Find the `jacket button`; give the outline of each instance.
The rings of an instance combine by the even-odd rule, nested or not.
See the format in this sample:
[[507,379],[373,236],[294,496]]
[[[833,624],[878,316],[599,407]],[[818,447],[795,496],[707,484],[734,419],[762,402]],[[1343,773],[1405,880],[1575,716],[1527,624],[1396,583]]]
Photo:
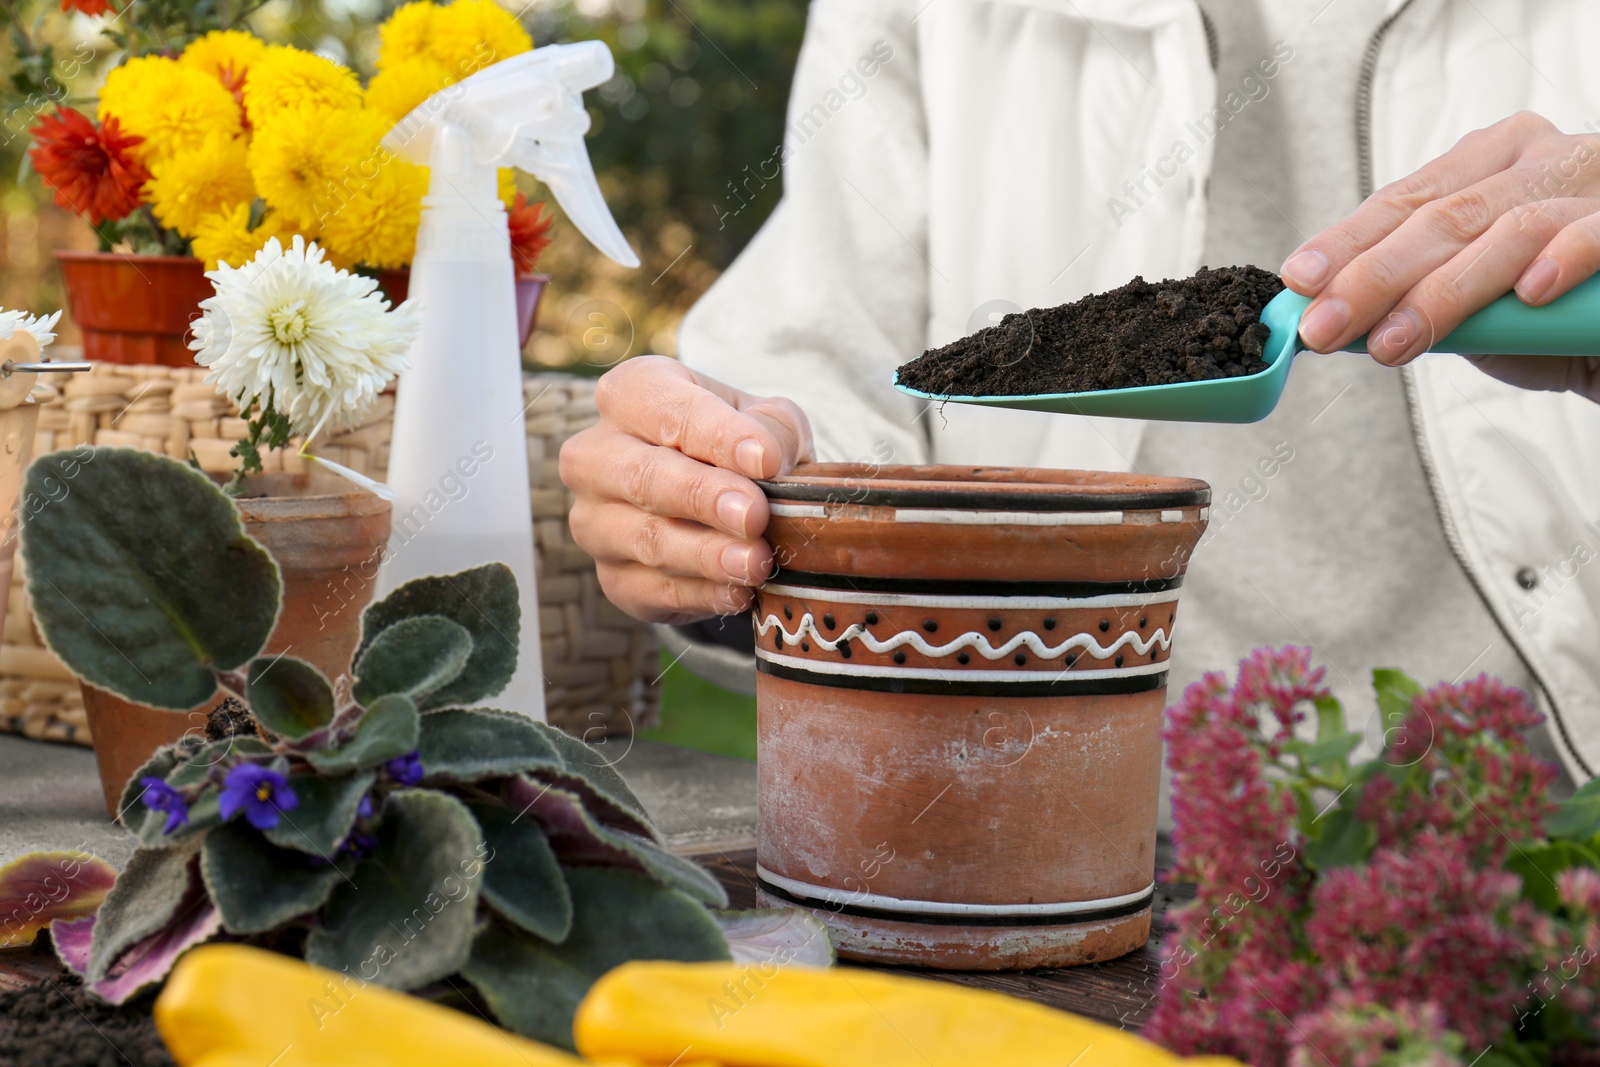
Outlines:
[[1539,577],[1533,568],[1525,566],[1516,571],[1515,577],[1516,582],[1522,589],[1530,591],[1536,588],[1539,583]]

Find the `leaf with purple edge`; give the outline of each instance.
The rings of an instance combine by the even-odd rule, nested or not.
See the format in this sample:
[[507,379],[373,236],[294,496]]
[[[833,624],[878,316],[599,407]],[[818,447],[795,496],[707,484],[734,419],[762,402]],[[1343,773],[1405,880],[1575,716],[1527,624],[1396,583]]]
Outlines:
[[719,883],[707,872],[692,861],[673,854],[649,838],[604,825],[587,810],[580,795],[520,777],[507,781],[505,794],[508,807],[520,817],[532,817],[539,822],[564,866],[592,866],[617,867],[643,873],[715,908],[727,907],[727,895]]
[[116,871],[102,859],[87,853],[62,851],[28,853],[0,868],[0,948],[30,944],[39,930],[58,920],[70,921],[90,915],[100,906],[115,881]]
[[196,847],[187,845],[176,848],[160,849],[139,848],[134,851],[99,909],[94,941],[86,974],[91,981],[103,977],[111,962],[132,945],[157,933],[171,921],[194,883],[199,883]]
[[204,886],[196,875],[189,891],[180,903],[170,923],[155,933],[126,948],[113,959],[102,977],[90,984],[93,991],[113,1004],[121,1004],[145,988],[161,981],[185,951],[212,938],[222,930],[220,911],[211,902]]
[[584,742],[546,724],[535,724],[558,755],[560,767],[532,767],[526,772],[541,781],[579,794],[584,800],[586,808],[602,823],[659,841],[659,835],[645,808],[620,775],[598,750]]
[[71,972],[81,978],[86,975],[96,919],[94,914],[83,918],[67,921],[57,921],[51,928],[52,941],[58,957]]

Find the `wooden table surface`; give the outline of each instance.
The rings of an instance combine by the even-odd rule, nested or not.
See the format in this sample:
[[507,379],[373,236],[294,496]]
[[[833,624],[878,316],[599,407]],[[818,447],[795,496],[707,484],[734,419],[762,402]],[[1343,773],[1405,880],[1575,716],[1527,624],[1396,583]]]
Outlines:
[[[1187,899],[1187,891],[1157,882],[1152,943],[1140,951],[1112,961],[1077,968],[1014,973],[956,972],[894,968],[881,969],[1010,994],[1134,1031],[1141,1030],[1153,1006],[1160,964],[1158,949],[1159,935],[1166,929],[1159,916],[1169,904]],[[739,908],[755,907],[755,851],[751,849],[698,857],[727,889],[732,906]],[[64,970],[53,956],[30,949],[0,950],[0,990],[25,988],[47,978],[59,978]]]
[[[1139,1031],[1153,1009],[1160,968],[1159,941],[1167,929],[1161,917],[1168,906],[1186,901],[1193,893],[1185,887],[1176,887],[1157,881],[1151,942],[1142,950],[1111,961],[1075,968],[1018,972],[956,972],[845,963],[849,966],[872,966],[877,969],[1005,993],[1091,1018],[1120,1028]],[[733,908],[755,907],[755,853],[754,849],[700,857],[727,890]]]

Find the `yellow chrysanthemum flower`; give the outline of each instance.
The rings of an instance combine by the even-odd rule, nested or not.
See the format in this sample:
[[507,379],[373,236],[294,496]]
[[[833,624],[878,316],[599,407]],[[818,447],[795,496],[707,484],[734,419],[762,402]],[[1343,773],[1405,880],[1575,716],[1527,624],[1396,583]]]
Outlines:
[[266,54],[267,45],[251,33],[235,30],[214,30],[190,43],[177,59],[181,65],[212,75],[242,102],[242,91],[250,68]]
[[454,0],[454,2],[438,8],[432,17],[432,34],[428,44],[428,53],[458,77],[465,77],[496,62],[532,50],[532,38],[514,16],[492,0]]
[[340,207],[325,216],[321,241],[331,251],[346,259],[379,270],[407,265],[413,257],[422,201],[428,186],[428,173],[425,168],[408,163],[381,149],[372,159],[379,164],[373,179],[352,184],[344,190]]
[[256,192],[247,164],[245,138],[214,132],[199,147],[178,152],[152,167],[152,180],[145,185],[144,193],[161,225],[193,238],[202,218],[229,210],[240,204],[247,205],[255,198]]
[[427,0],[420,0],[400,7],[380,28],[380,48],[377,63],[380,72],[397,63],[429,55],[429,43],[433,34],[433,20],[439,6]]
[[286,242],[295,234],[294,228],[286,225],[276,213],[270,211],[252,231],[249,227],[250,204],[242,204],[199,220],[191,245],[194,255],[204,261],[207,270],[215,270],[221,262],[238,268],[251,261],[259,250],[274,236]]
[[99,97],[98,116],[102,122],[115,116],[125,132],[145,138],[136,150],[147,165],[154,165],[182,151],[199,148],[212,132],[232,137],[241,131],[240,106],[216,78],[166,57],[148,56],[133,58],[110,72]]
[[352,71],[323,57],[288,46],[271,46],[253,65],[244,88],[244,104],[246,116],[251,125],[258,128],[273,121],[283,111],[310,105],[339,110],[352,110],[362,107],[361,85]]
[[514,203],[517,192],[516,181],[516,171],[512,168],[498,168],[497,173],[497,195],[509,211]]
[[444,66],[428,56],[417,56],[384,66],[370,81],[365,94],[366,108],[395,123],[433,94],[456,80]]
[[339,189],[370,174],[374,168],[366,166],[389,124],[379,115],[359,110],[344,110],[315,105],[306,105],[282,111],[255,131],[248,153],[249,169],[259,195],[297,229],[308,236],[319,231],[324,217],[340,205]]

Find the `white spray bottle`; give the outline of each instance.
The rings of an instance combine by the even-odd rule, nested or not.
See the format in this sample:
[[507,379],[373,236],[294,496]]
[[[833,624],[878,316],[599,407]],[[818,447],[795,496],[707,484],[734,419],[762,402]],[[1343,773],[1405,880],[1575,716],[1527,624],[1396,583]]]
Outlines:
[[497,195],[496,168],[513,166],[541,178],[577,228],[604,254],[627,267],[639,265],[601,195],[583,140],[590,123],[580,93],[611,78],[615,62],[603,42],[548,46],[501,61],[427,99],[391,130],[383,144],[403,159],[430,167],[408,295],[420,307],[421,329],[411,351],[412,368],[401,377],[387,482],[394,494],[393,534],[379,578],[380,593],[420,576],[451,573],[493,561],[505,562],[517,577],[522,611],[518,670],[496,705],[545,719],[520,353],[507,214]]

